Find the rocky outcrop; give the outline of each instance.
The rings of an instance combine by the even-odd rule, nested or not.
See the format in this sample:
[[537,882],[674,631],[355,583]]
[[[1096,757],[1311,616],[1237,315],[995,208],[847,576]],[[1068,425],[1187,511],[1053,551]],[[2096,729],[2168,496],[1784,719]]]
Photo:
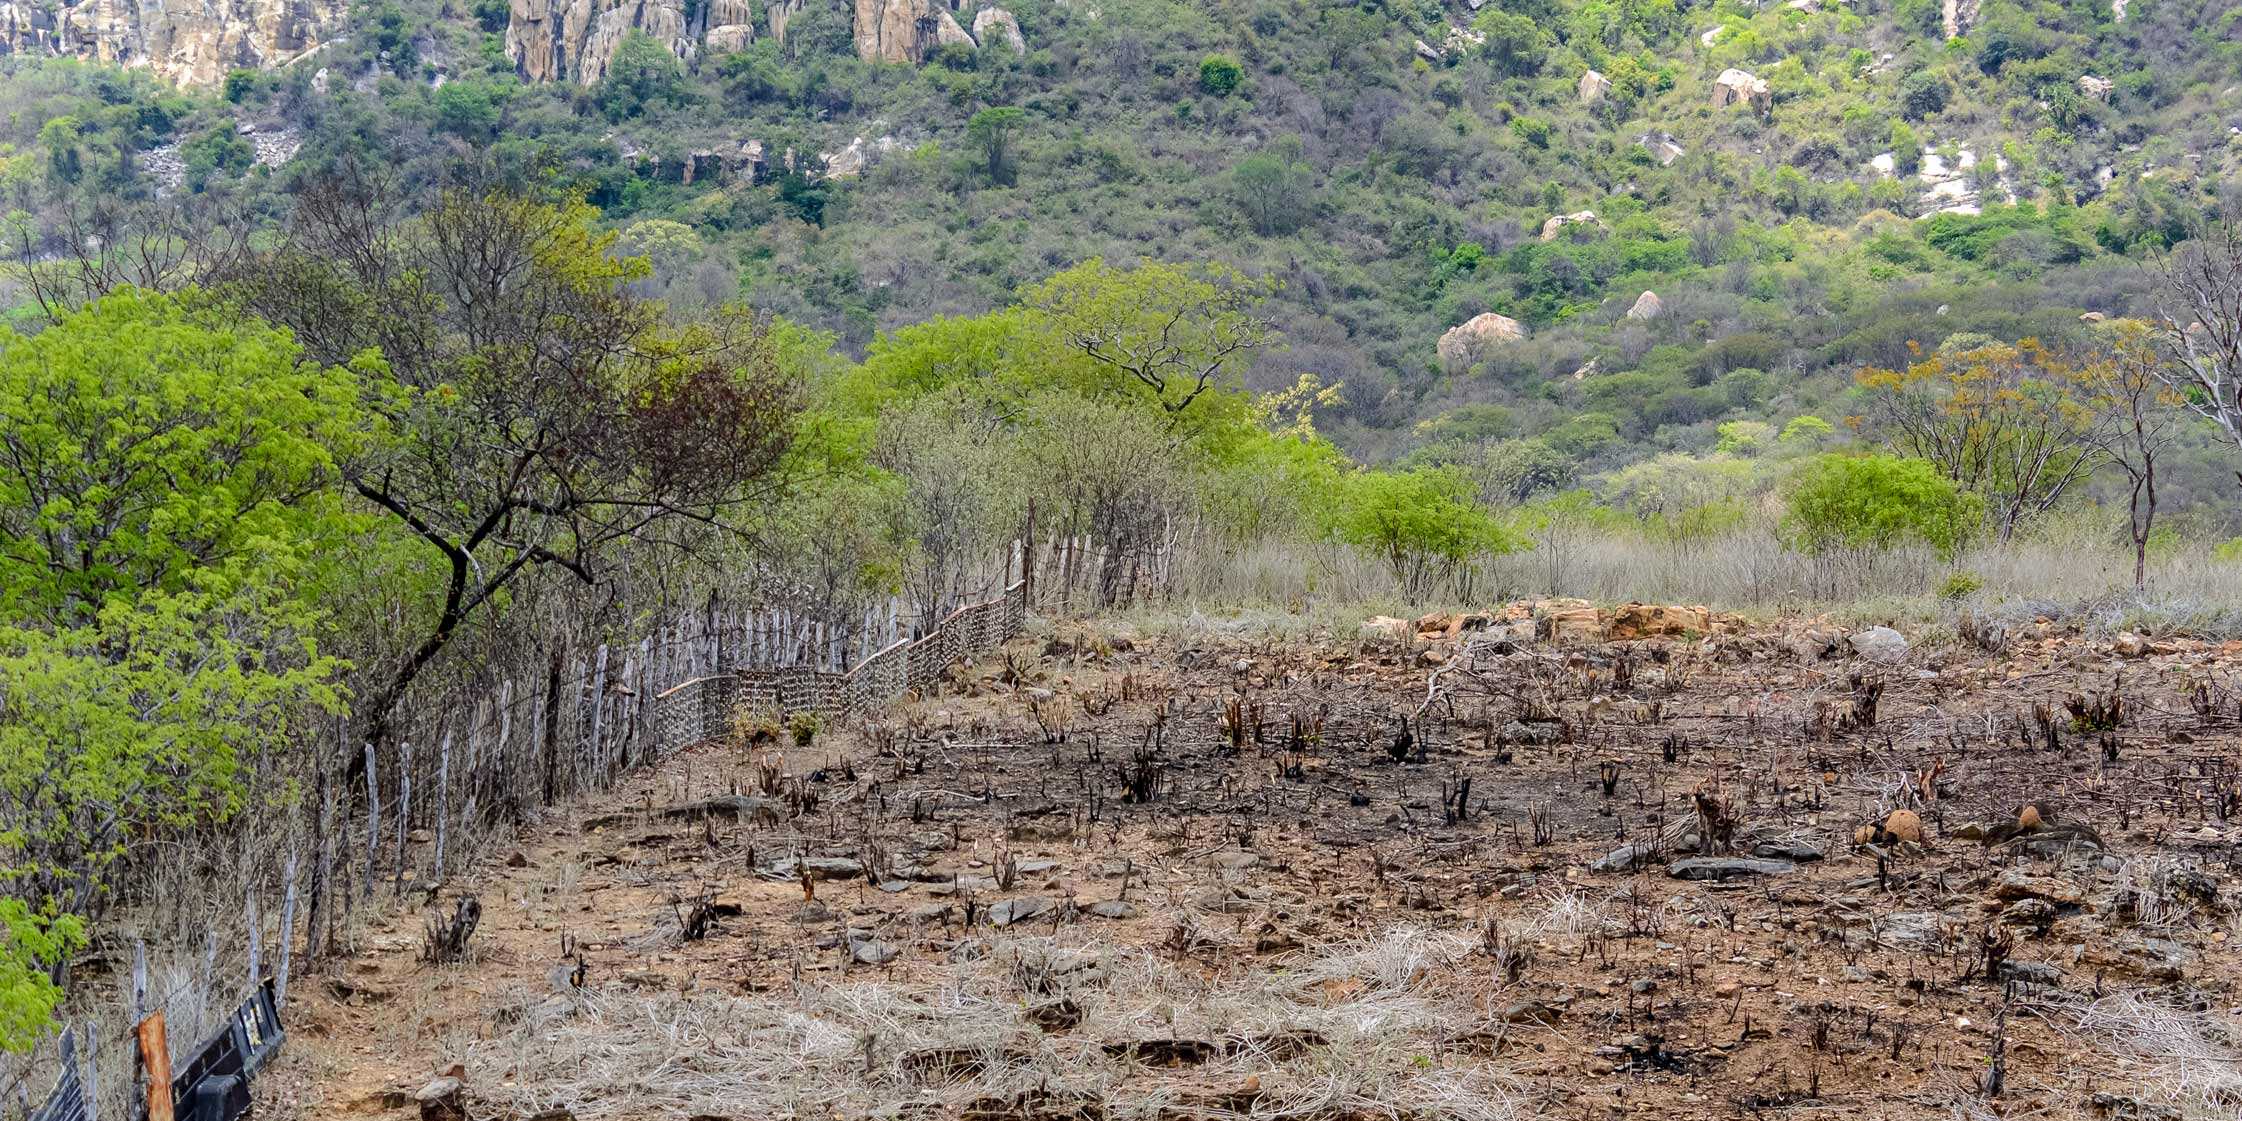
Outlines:
[[1650,320],[1659,317],[1663,310],[1662,302],[1654,291],[1645,290],[1626,313],[1626,318],[1632,320]]
[[1002,7],[983,8],[973,16],[971,32],[973,39],[983,46],[988,46],[994,41],[1001,41],[1016,54],[1025,54],[1026,43],[1014,15]]
[[1944,0],[1942,18],[1945,34],[1950,39],[1964,34],[1978,22],[1980,11],[1980,0]]
[[1771,90],[1766,81],[1740,69],[1729,68],[1716,78],[1711,99],[1711,106],[1717,109],[1738,104],[1746,104],[1765,111],[1771,104]]
[[946,5],[930,0],[853,0],[854,37],[859,57],[865,61],[907,64],[921,61],[937,42],[942,20],[948,13]]
[[2082,94],[2097,101],[2107,101],[2114,89],[2114,81],[2094,75],[2082,75],[2078,80],[2078,85]]
[[0,0],[0,54],[40,54],[81,58],[150,69],[169,80],[187,86],[216,86],[229,70],[271,68],[289,64],[339,33],[346,7],[344,0],[207,0],[199,4],[170,6],[114,0],[81,0],[77,3],[51,3],[40,0]]
[[1545,242],[1554,240],[1565,227],[1572,225],[1602,225],[1593,211],[1585,210],[1568,214],[1553,215],[1545,221],[1540,233],[1540,240]]
[[1603,100],[1610,91],[1612,83],[1606,76],[1591,68],[1583,74],[1578,84],[1578,99],[1583,104],[1595,104]]
[[968,33],[947,9],[937,11],[936,46],[960,45],[969,49],[976,49],[979,45],[975,37]]
[[787,26],[793,15],[799,12],[807,0],[772,0],[767,5],[767,14],[769,30],[773,39],[783,44],[785,40]]
[[[523,78],[539,82],[570,80],[589,86],[604,77],[617,49],[631,32],[640,32],[660,43],[681,59],[690,61],[698,55],[705,26],[689,26],[685,0],[512,0],[506,39],[507,51]],[[732,21],[720,25],[722,41],[752,40],[752,28],[745,24],[749,5],[742,0],[721,0],[700,10],[699,19],[713,14]]]
[[1466,369],[1495,347],[1525,338],[1524,326],[1513,319],[1492,312],[1482,314],[1444,333],[1436,345],[1437,353],[1444,367],[1453,372]]

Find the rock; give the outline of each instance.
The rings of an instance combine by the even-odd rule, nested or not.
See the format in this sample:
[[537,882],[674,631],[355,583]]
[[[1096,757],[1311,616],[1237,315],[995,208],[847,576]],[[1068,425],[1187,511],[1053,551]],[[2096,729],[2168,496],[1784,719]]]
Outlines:
[[1452,373],[1461,372],[1475,364],[1487,354],[1500,345],[1520,340],[1526,337],[1525,327],[1516,320],[1492,312],[1482,314],[1444,333],[1435,348],[1443,366]]
[[922,60],[935,44],[943,16],[947,15],[948,6],[933,0],[853,0],[854,39],[860,59],[867,62],[910,64]]
[[797,882],[802,879],[806,871],[808,878],[814,881],[846,880],[862,877],[865,873],[862,863],[852,858],[840,857],[785,857],[758,871],[758,875],[766,879],[782,882]]
[[524,79],[539,82],[571,80],[588,87],[603,79],[620,44],[634,31],[652,38],[682,60],[690,61],[698,55],[699,39],[688,30],[685,0],[511,0],[505,42],[507,53]]
[[2055,904],[2074,905],[2084,900],[2084,890],[2077,884],[2052,876],[2035,875],[2024,869],[2011,867],[1996,880],[1993,890],[1994,897],[2005,900],[2017,900],[2029,898],[2043,899]]
[[1740,69],[1729,68],[1716,78],[1711,99],[1712,108],[1718,109],[1732,105],[1744,104],[1763,111],[1771,107],[1771,90],[1766,81]]
[[935,38],[935,46],[959,45],[971,49],[978,49],[979,44],[975,37],[968,34],[946,7],[939,7],[937,11],[937,24]]
[[2108,79],[2092,75],[2082,75],[2078,80],[2078,86],[2082,94],[2094,100],[2106,102],[2114,89],[2114,82]]
[[1763,842],[1755,845],[1752,851],[1753,856],[1764,859],[1786,860],[1801,863],[1821,860],[1824,856],[1822,848],[1802,841],[1783,842]]
[[1498,1018],[1505,1024],[1536,1024],[1552,1027],[1561,1020],[1563,1014],[1557,1009],[1539,1000],[1529,1000],[1508,1005],[1498,1013]]
[[1554,240],[1565,227],[1572,225],[1602,225],[1594,211],[1584,210],[1567,214],[1553,215],[1546,220],[1540,232],[1540,240],[1546,242]]
[[[2125,1096],[2104,1092],[2096,1092],[2088,1102],[2094,1116],[2112,1121],[2182,1121],[2184,1115],[2178,1107],[2133,1096]],[[2120,13],[2125,0],[2115,0]]]
[[2063,973],[2051,964],[2011,958],[2002,960],[1999,970],[1999,980],[2006,982],[2012,981],[2049,987],[2058,987]]
[[1654,291],[1645,290],[1626,314],[1626,318],[1632,320],[1645,321],[1657,318],[1663,311],[1662,302]]
[[1903,635],[1889,627],[1877,626],[1848,636],[1847,643],[1854,655],[1865,660],[1882,664],[1896,664],[1906,661],[1910,646]]
[[851,953],[853,960],[860,964],[873,965],[885,964],[898,956],[901,951],[896,946],[873,939],[867,939],[854,942]]
[[216,87],[233,68],[272,69],[292,63],[342,34],[348,6],[338,0],[215,0],[194,4],[135,4],[104,0],[82,0],[76,3],[34,3],[27,0],[0,0],[0,55],[59,56],[126,66],[145,66],[167,81],[191,87]]
[[1523,722],[1514,720],[1505,723],[1500,733],[1504,743],[1534,746],[1545,746],[1555,744],[1562,740],[1562,726],[1556,722]]
[[1752,876],[1789,874],[1796,871],[1796,866],[1789,861],[1736,857],[1692,857],[1673,862],[1668,868],[1668,874],[1674,878],[1688,880],[1722,880]]
[[463,1085],[460,1077],[448,1074],[431,1080],[414,1094],[422,1121],[466,1121],[467,1115],[462,1099]]
[[1583,104],[1593,105],[1603,100],[1611,89],[1612,83],[1606,76],[1596,70],[1590,69],[1583,74],[1577,86],[1579,101]]
[[1683,637],[1709,635],[1715,628],[1713,616],[1710,610],[1704,607],[1657,605],[1630,603],[1614,609],[1609,624],[1604,629],[1604,637],[1616,642],[1656,637]]
[[1036,917],[1049,911],[1054,906],[1050,899],[1042,897],[1024,897],[1001,901],[990,906],[986,912],[988,922],[993,926],[1001,928]]
[[1980,0],[1943,0],[1942,21],[1946,39],[1953,39],[1964,34],[1977,23],[1980,10]]
[[2118,635],[2112,642],[2112,649],[2118,656],[2130,659],[2135,659],[2145,657],[2152,653],[2151,643],[2143,636],[2130,632],[2125,632]]
[[1590,864],[1590,871],[1604,873],[1629,872],[1655,862],[1657,854],[1647,846],[1623,845]]
[[2057,919],[2058,912],[2054,904],[2039,898],[2026,898],[2015,901],[1999,913],[1997,921],[2003,925],[2028,929],[2045,930]]
[[1912,950],[1930,950],[1939,948],[1943,943],[1944,916],[1934,912],[1899,912],[1884,917],[1876,923],[1876,941],[1890,948]]
[[1414,51],[1417,57],[1429,63],[1439,63],[1443,61],[1444,55],[1440,50],[1420,38],[1415,40],[1413,45]]
[[1124,920],[1136,918],[1140,912],[1134,904],[1124,900],[1107,900],[1092,903],[1085,909],[1087,913],[1097,917],[1113,920]]
[[1729,30],[1726,25],[1718,25],[1702,33],[1699,37],[1702,46],[1710,47],[1720,40]]
[[1601,642],[1605,636],[1605,623],[1596,608],[1582,600],[1552,600],[1537,604],[1532,608],[1537,639],[1558,643]]
[[972,26],[972,36],[984,48],[992,43],[992,35],[996,41],[1001,41],[1017,55],[1024,55],[1026,51],[1025,41],[1014,15],[1004,8],[993,7],[982,9],[974,15]]

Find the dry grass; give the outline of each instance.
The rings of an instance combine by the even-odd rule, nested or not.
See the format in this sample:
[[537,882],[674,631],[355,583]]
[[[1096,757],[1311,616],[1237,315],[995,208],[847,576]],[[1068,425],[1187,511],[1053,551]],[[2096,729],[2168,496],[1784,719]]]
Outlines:
[[2061,1022],[2067,1020],[2075,1030],[2071,1033],[2081,1046],[2093,1046],[2116,1063],[2113,1073],[2129,1092],[2146,1101],[2177,1105],[2186,1116],[2232,1116],[2242,1100],[2242,1022],[2218,1010],[2193,1011],[2145,991],[2126,989],[2095,997],[2082,994],[2052,994],[2042,1002]]
[[[1522,1086],[1493,1060],[1456,1051],[1454,1040],[1489,1028],[1485,985],[1458,985],[1456,972],[1476,945],[1463,936],[1400,927],[1377,938],[1299,955],[1292,968],[1216,978],[1149,954],[1027,938],[999,940],[977,956],[914,979],[803,984],[792,992],[739,996],[711,992],[646,994],[618,989],[524,1000],[510,1035],[467,1048],[482,1087],[506,1086],[516,1109],[564,1107],[585,1120],[708,1113],[764,1117],[890,1116],[914,1106],[956,1111],[973,1102],[1047,1093],[1054,1100],[1094,1100],[1113,1118],[1148,1118],[1187,1108],[1199,1115],[1310,1118],[1358,1115],[1500,1121],[1521,1115]],[[1111,1051],[1109,1043],[1176,1040],[1213,1044],[1210,1058],[1170,1069]],[[1033,1018],[1062,1001],[1072,1002],[1079,1024],[1047,1032]]]
[[1429,608],[1467,606],[1534,596],[1578,597],[1602,603],[1630,601],[1700,603],[1759,617],[1829,615],[1841,620],[1905,622],[1949,627],[1961,604],[1940,598],[1941,585],[1954,573],[1966,573],[1982,584],[1967,604],[1978,611],[2029,619],[2042,614],[2075,620],[2095,630],[2184,630],[2217,635],[2242,635],[2242,564],[2214,559],[2207,547],[2191,545],[2151,556],[2147,592],[2133,589],[2130,547],[2106,534],[2077,532],[2065,527],[2002,547],[1979,547],[1950,563],[1925,550],[1899,550],[1867,557],[1817,559],[1788,549],[1770,529],[1761,527],[1679,542],[1634,534],[1603,534],[1569,542],[1558,553],[1542,548],[1484,560],[1467,586],[1442,588],[1433,603],[1406,600],[1388,569],[1357,551],[1325,543],[1264,543],[1179,564],[1175,598],[1163,615],[1214,617],[1296,630],[1359,620],[1367,611],[1406,615]]

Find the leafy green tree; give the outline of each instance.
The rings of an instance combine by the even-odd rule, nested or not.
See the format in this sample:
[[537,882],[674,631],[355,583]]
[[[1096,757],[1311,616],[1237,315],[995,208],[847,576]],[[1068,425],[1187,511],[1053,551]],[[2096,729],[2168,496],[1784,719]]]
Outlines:
[[1806,552],[1822,556],[1842,551],[1875,552],[1910,543],[1925,543],[1949,555],[1962,545],[1982,515],[1982,502],[1959,488],[1934,465],[1925,460],[1890,456],[1824,453],[1803,463],[1788,487],[1785,525],[1795,543]]
[[1205,57],[1199,66],[1198,79],[1201,90],[1218,97],[1227,97],[1238,89],[1244,78],[1243,68],[1235,58],[1221,54],[1213,54]]
[[1025,111],[1018,107],[1004,106],[985,109],[975,113],[968,123],[968,137],[983,154],[983,168],[993,183],[1008,186],[1016,181],[1016,163],[1013,153],[1014,139],[1025,117]]
[[370,449],[382,431],[361,409],[361,396],[384,380],[378,363],[341,371],[306,362],[291,338],[193,293],[169,298],[128,289],[92,303],[32,337],[0,330],[0,871],[0,1047],[21,1047],[57,998],[46,977],[108,902],[108,874],[129,840],[155,828],[220,825],[244,806],[241,759],[293,744],[310,714],[341,711],[338,661],[319,650],[319,599],[311,568],[362,530],[336,493],[346,459]]
[[1232,400],[1215,390],[1231,385],[1253,357],[1276,342],[1276,328],[1260,308],[1274,287],[1271,282],[1252,280],[1226,265],[1185,266],[1153,263],[1118,269],[1094,257],[1031,288],[1022,302],[1043,313],[1060,345],[1120,379],[1107,389],[1148,396],[1174,425]]
[[1404,472],[1367,471],[1346,479],[1332,525],[1339,539],[1380,558],[1392,571],[1406,599],[1424,600],[1444,577],[1459,582],[1485,556],[1510,552],[1521,543],[1474,500],[1476,487],[1463,473],[1449,469],[1427,468]]
[[437,112],[437,128],[471,142],[485,142],[493,138],[498,130],[503,96],[499,88],[488,82],[472,79],[461,79],[446,83],[435,92],[434,99]]
[[636,29],[623,37],[595,91],[593,101],[610,121],[620,122],[638,117],[652,109],[686,104],[690,99],[681,63],[665,46]]
[[1520,77],[1533,75],[1540,71],[1550,47],[1550,36],[1534,18],[1506,11],[1490,4],[1480,12],[1473,24],[1474,30],[1486,38],[1477,50],[1501,77]]
[[1295,233],[1313,215],[1315,190],[1313,169],[1300,158],[1301,145],[1297,137],[1285,137],[1268,150],[1242,160],[1231,173],[1231,196],[1254,230],[1268,237]]

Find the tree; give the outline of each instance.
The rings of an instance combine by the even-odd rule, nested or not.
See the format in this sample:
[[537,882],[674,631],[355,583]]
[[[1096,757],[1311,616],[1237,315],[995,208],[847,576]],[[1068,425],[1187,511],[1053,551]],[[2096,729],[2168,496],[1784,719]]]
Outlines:
[[631,30],[621,40],[595,90],[593,101],[610,121],[618,122],[635,118],[656,107],[683,105],[690,99],[681,63],[667,48],[641,31]]
[[1243,80],[1244,74],[1243,67],[1234,59],[1224,54],[1213,54],[1205,57],[1199,66],[1198,79],[1201,90],[1218,97],[1226,97],[1237,90]]
[[2157,376],[2179,394],[2187,409],[2215,423],[2228,441],[2242,451],[2242,225],[2230,220],[2205,231],[2159,259],[2160,289],[2156,319],[2157,341],[2164,360],[2157,368]]
[[1949,555],[1966,541],[1972,524],[1981,516],[1982,502],[1963,491],[1935,465],[1925,460],[1889,456],[1824,453],[1806,461],[1792,478],[1787,495],[1786,527],[1801,550],[1821,557],[1843,551],[1875,552],[1912,542],[1926,543]]
[[1214,388],[1231,383],[1252,358],[1276,340],[1275,325],[1261,313],[1260,304],[1274,289],[1272,282],[1252,280],[1224,264],[1189,266],[1155,263],[1117,269],[1094,257],[1031,288],[1022,302],[1047,316],[1050,328],[1065,348],[1124,378],[1123,388],[1149,394],[1174,427]]
[[403,219],[373,180],[361,175],[322,181],[303,193],[289,238],[233,283],[248,304],[293,329],[311,355],[326,360],[378,351],[395,371],[395,389],[373,403],[396,437],[389,446],[345,466],[350,490],[421,544],[431,585],[440,590],[425,628],[358,709],[374,739],[385,738],[390,716],[417,677],[470,619],[497,608],[536,572],[566,573],[587,586],[602,582],[614,548],[633,541],[663,549],[680,526],[734,529],[738,513],[783,486],[782,464],[792,437],[797,383],[765,318],[734,308],[686,328],[666,325],[660,307],[630,294],[627,286],[647,273],[644,261],[612,256],[617,235],[597,228],[597,212],[577,198],[537,198],[496,185],[451,187],[423,215]]
[[361,410],[360,384],[381,380],[378,362],[343,371],[307,362],[291,338],[194,292],[169,297],[127,289],[97,300],[29,338],[0,328],[0,886],[0,1048],[24,1048],[56,1001],[61,963],[109,902],[110,872],[130,841],[158,827],[219,826],[243,807],[242,760],[295,744],[316,712],[340,712],[339,663],[318,647],[320,607],[310,569],[361,533],[336,492],[343,460],[380,441],[380,425]]
[[2107,421],[2095,427],[2100,448],[2128,479],[2128,526],[2135,557],[2134,585],[2138,591],[2146,588],[2146,556],[2158,509],[2157,473],[2159,458],[2176,437],[2184,399],[2170,387],[2151,326],[2138,320],[2117,320],[2102,325],[2104,350],[2082,366],[2080,380],[2088,405]]
[[1395,575],[1405,599],[1415,602],[1427,597],[1441,577],[1449,577],[1462,592],[1478,557],[1511,552],[1519,542],[1474,501],[1476,487],[1463,473],[1445,469],[1425,468],[1404,472],[1366,471],[1346,480],[1333,526],[1340,540],[1381,558]]
[[994,184],[1009,186],[1016,181],[1016,172],[1012,152],[1013,140],[1026,113],[1018,107],[1005,106],[983,109],[968,120],[968,137],[982,151],[985,170]]
[[1490,5],[1482,10],[1473,22],[1474,29],[1486,38],[1478,49],[1501,77],[1529,77],[1540,70],[1549,48],[1550,38],[1539,22],[1528,16],[1505,11],[1500,7]]
[[1232,171],[1232,198],[1255,231],[1268,237],[1294,233],[1308,220],[1314,208],[1314,170],[1300,158],[1301,144],[1296,136],[1279,139],[1270,149],[1242,160]]
[[2077,394],[2082,374],[2078,363],[2030,339],[2013,346],[1994,344],[1934,352],[1903,371],[1864,369],[1856,379],[1871,395],[1870,416],[1895,451],[1931,463],[1959,488],[1986,497],[2001,542],[2006,543],[2024,518],[2046,511],[2106,460],[2100,442],[2110,420],[2083,406]]

